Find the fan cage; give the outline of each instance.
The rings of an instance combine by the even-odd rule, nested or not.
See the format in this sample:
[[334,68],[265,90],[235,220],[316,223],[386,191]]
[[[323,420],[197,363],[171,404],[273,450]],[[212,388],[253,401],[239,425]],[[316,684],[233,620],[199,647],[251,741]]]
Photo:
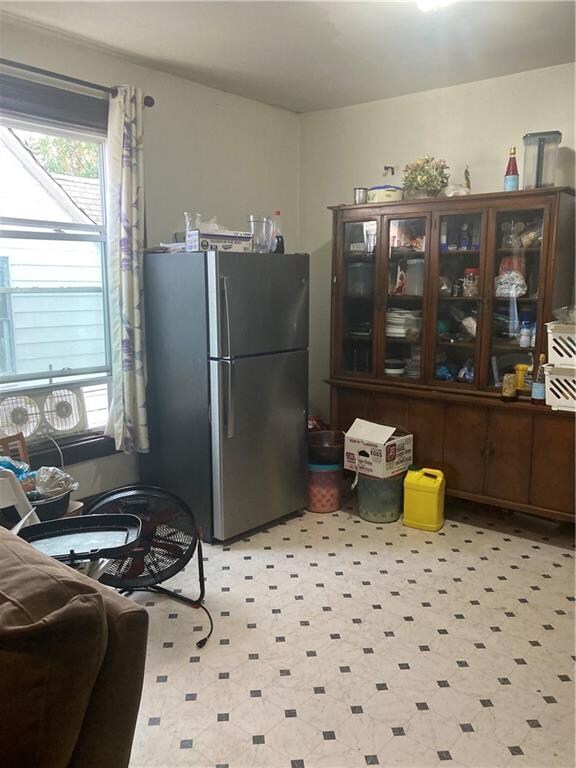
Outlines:
[[138,547],[123,559],[110,561],[100,580],[107,585],[117,588],[141,588],[153,586],[171,578],[183,569],[193,556],[198,542],[197,530],[192,512],[182,500],[170,493],[153,487],[131,487],[111,492],[97,500],[89,509],[87,514],[115,514],[122,513],[135,515],[142,520],[142,532]]

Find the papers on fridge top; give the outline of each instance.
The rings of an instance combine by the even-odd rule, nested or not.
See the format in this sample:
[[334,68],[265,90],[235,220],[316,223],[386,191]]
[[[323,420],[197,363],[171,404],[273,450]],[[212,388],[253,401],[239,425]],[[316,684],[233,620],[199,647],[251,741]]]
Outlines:
[[376,424],[357,418],[345,436],[345,456],[344,465],[345,469],[378,478],[385,478],[393,476],[408,469],[412,463],[413,445],[413,436],[404,434],[393,437],[396,427]]

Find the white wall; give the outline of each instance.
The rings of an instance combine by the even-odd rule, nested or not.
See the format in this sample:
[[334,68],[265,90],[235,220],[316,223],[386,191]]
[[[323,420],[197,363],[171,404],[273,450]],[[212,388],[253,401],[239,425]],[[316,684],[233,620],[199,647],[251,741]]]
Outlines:
[[[155,99],[155,107],[145,110],[145,162],[148,242],[153,245],[171,238],[172,232],[184,229],[183,211],[201,211],[207,218],[217,214],[220,223],[234,229],[245,229],[248,213],[268,213],[281,209],[286,246],[295,250],[298,243],[298,115],[209,88],[129,62],[107,51],[4,18],[0,25],[0,45],[2,57],[105,85],[127,83],[138,86]],[[131,457],[114,456],[68,468],[81,482],[81,494],[96,493],[137,479],[136,461]]]
[[329,373],[331,224],[331,214],[325,206],[352,202],[353,187],[387,183],[381,177],[383,165],[395,165],[399,174],[396,183],[401,184],[401,171],[405,164],[425,154],[445,158],[450,165],[454,181],[462,183],[465,165],[470,168],[473,192],[481,193],[501,190],[509,147],[516,145],[522,161],[522,136],[527,132],[559,129],[563,135],[557,184],[574,184],[574,66],[567,64],[494,79],[394,98],[352,107],[309,113],[301,116],[300,174],[300,246],[311,253],[311,409],[328,414],[328,386],[322,383]]
[[353,186],[379,184],[383,165],[392,163],[400,172],[405,163],[427,153],[448,159],[455,181],[462,181],[464,166],[469,165],[474,193],[500,190],[509,146],[516,145],[522,158],[522,135],[528,131],[558,129],[563,133],[561,168],[556,181],[573,185],[574,109],[574,66],[564,65],[346,108],[297,115],[189,82],[127,61],[107,51],[5,20],[0,27],[2,56],[105,84],[128,82],[139,86],[156,99],[156,106],[146,112],[146,183],[149,243],[156,243],[183,227],[182,211],[199,209],[207,215],[218,214],[220,222],[235,228],[244,227],[247,212],[282,209],[287,246],[311,252],[311,352],[310,356],[311,412],[328,414],[328,387],[322,381],[329,373],[331,217],[325,206],[351,201]]

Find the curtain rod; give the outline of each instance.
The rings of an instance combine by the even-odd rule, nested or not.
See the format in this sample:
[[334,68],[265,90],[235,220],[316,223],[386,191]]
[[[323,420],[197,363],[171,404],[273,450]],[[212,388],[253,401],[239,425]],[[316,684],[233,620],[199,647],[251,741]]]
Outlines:
[[[6,65],[15,68],[37,74],[44,75],[66,82],[86,87],[103,93],[107,93],[114,97],[117,95],[118,91],[117,87],[108,87],[51,71],[3,58],[0,58],[0,64]],[[146,95],[143,100],[144,106],[149,107],[154,107],[155,101],[153,97]]]

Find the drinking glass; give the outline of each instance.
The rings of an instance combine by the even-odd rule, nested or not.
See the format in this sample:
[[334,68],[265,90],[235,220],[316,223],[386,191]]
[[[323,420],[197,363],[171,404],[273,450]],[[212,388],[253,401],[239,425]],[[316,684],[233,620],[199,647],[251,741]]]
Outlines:
[[259,216],[251,213],[248,218],[249,229],[253,236],[252,245],[253,252],[267,253],[272,251],[273,241],[273,220],[269,217]]

